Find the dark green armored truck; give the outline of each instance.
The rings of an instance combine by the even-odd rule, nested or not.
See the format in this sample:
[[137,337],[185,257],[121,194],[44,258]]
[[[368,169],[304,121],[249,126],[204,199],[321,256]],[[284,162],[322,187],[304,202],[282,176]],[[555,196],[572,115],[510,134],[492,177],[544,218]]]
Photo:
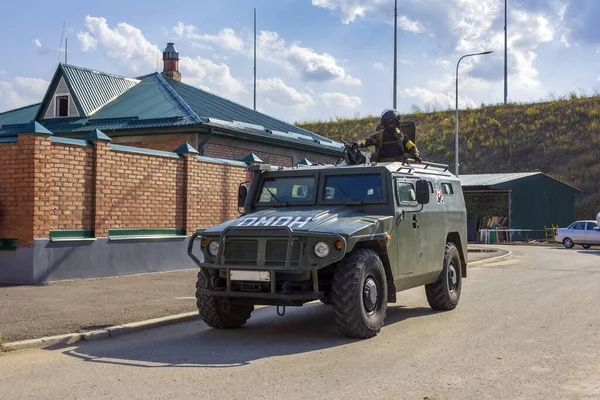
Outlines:
[[342,333],[350,337],[367,338],[375,336],[384,324],[388,303],[395,303],[397,291],[424,286],[428,302],[435,310],[453,310],[459,301],[462,278],[466,277],[467,245],[465,204],[459,179],[450,173],[447,166],[425,162],[417,165],[406,162],[371,163],[367,161],[361,164],[319,165],[282,168],[263,164],[249,167],[253,174],[250,186],[240,186],[239,205],[244,208],[242,216],[193,235],[189,242],[188,253],[200,267],[197,284],[197,306],[204,321],[213,328],[236,328],[246,323],[256,305],[274,305],[281,316],[287,306],[299,306],[317,299],[333,306],[333,317]]

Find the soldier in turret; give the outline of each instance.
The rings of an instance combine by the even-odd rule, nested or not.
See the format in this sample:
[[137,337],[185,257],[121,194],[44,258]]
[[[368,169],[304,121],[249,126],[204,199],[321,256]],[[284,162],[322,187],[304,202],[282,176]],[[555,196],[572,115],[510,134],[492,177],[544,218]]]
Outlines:
[[407,136],[403,134],[399,128],[400,122],[400,114],[397,110],[391,109],[387,109],[382,113],[381,120],[381,124],[377,126],[383,129],[378,129],[377,132],[358,142],[352,144],[353,147],[360,148],[375,146],[375,150],[371,158],[372,161],[384,162],[395,161],[402,161],[406,155],[413,159],[418,163],[422,161],[418,150],[416,146]]

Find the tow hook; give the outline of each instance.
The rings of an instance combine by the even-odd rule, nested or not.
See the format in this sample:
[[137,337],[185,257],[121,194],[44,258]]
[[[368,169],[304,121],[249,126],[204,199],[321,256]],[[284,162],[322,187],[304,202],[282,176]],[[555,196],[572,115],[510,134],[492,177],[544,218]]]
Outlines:
[[221,308],[223,313],[228,313],[230,310],[230,303],[226,298],[221,304]]
[[286,311],[286,306],[284,305],[277,305],[277,314],[280,316],[284,316]]

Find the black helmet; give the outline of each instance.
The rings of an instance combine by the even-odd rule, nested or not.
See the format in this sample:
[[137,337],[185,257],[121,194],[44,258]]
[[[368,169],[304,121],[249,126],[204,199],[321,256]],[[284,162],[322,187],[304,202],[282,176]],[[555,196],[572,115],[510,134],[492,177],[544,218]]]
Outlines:
[[400,114],[397,110],[393,109],[387,109],[382,112],[381,117],[381,124],[385,126],[384,120],[385,121],[391,119],[395,119],[398,126],[400,123],[401,116]]

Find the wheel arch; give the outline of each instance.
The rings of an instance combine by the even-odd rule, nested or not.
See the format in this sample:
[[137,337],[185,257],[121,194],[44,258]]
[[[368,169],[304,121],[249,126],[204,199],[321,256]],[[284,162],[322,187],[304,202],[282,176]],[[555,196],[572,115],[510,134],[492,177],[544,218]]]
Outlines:
[[387,243],[382,240],[366,240],[364,241],[358,241],[355,245],[352,250],[360,248],[366,248],[374,250],[379,256],[383,265],[385,271],[388,290],[388,303],[396,303],[396,287],[394,282],[394,278],[389,258],[388,253]]
[[456,247],[459,253],[460,258],[461,262],[461,274],[463,278],[467,278],[467,254],[464,254],[461,237],[458,232],[451,232],[447,234],[446,243],[453,243]]

